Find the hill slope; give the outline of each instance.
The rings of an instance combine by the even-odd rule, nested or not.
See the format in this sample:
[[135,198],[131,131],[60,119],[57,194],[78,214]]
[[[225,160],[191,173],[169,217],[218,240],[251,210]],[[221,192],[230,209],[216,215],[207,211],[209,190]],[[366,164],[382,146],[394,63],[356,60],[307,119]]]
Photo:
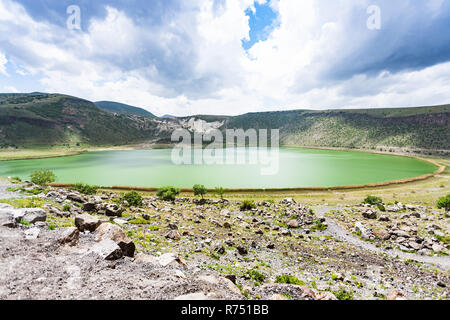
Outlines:
[[353,110],[309,111],[304,110],[280,112],[252,113],[230,118],[226,123],[226,128],[268,128],[280,128],[281,143],[287,145],[295,145],[321,147],[334,147],[357,148],[398,147],[441,150],[450,150],[450,105],[443,106],[411,108]]
[[7,146],[45,145],[82,143],[92,145],[115,145],[126,144],[146,140],[152,135],[150,127],[143,131],[138,122],[134,119],[124,115],[114,115],[98,108],[91,102],[77,98],[63,95],[34,93],[36,94],[0,94],[0,146]]
[[129,113],[107,112],[97,107],[94,103],[74,97],[56,94],[34,93],[32,94],[0,94],[0,146],[54,145],[59,144],[120,145],[144,142],[157,142],[170,143],[170,136],[175,129],[184,128],[193,131],[211,128],[217,128],[223,131],[227,129],[280,129],[281,145],[288,145],[318,147],[336,147],[370,149],[403,148],[410,150],[441,150],[445,154],[450,154],[450,105],[428,107],[354,110],[332,110],[322,111],[300,110],[273,112],[251,113],[233,117],[225,116],[202,115],[179,118],[156,118]]
[[155,118],[155,115],[154,115],[146,110],[136,107],[120,103],[108,101],[98,101],[100,102],[95,102],[95,105],[102,109],[106,111],[120,114],[131,115]]

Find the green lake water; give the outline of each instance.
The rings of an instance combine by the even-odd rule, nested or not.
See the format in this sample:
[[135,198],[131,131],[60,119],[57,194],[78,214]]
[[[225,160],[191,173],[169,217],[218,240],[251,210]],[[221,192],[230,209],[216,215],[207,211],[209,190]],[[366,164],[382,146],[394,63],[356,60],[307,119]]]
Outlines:
[[[29,179],[29,174],[35,170],[48,169],[53,170],[61,183],[75,183],[80,182],[103,186],[119,185],[124,186],[157,187],[169,185],[190,189],[194,184],[202,184],[209,188],[219,187],[230,188],[261,188],[329,187],[336,186],[367,184],[414,177],[434,172],[437,168],[429,163],[411,158],[367,153],[291,148],[281,148],[277,157],[279,169],[272,175],[262,175],[262,168],[277,168],[276,161],[272,158],[271,166],[268,162],[256,164],[207,164],[176,165],[172,161],[170,149],[152,150],[90,152],[75,156],[45,159],[37,159],[0,162],[0,176],[18,176],[23,179]],[[258,149],[242,149],[238,151],[247,157],[258,155]]]

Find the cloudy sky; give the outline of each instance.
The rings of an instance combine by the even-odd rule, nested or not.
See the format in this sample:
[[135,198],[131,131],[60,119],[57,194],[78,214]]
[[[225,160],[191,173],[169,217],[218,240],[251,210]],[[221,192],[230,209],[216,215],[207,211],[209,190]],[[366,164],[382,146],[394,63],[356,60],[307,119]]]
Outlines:
[[[29,92],[38,91],[70,94],[93,101],[110,100],[142,107],[158,115],[223,114],[240,114],[253,111],[296,109],[365,108],[430,105],[450,103],[450,0],[165,0],[0,0],[0,92]],[[77,22],[66,11],[71,4],[80,7],[80,30],[67,27]]]

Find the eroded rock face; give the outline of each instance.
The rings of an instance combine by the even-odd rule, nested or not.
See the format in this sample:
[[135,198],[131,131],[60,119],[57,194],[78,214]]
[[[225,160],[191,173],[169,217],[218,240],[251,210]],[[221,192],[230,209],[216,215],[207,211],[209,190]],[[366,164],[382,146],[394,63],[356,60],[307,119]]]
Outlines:
[[101,221],[98,219],[88,214],[84,214],[77,216],[75,219],[75,224],[79,231],[82,232],[86,231],[93,232],[101,225]]
[[133,257],[136,247],[132,240],[130,240],[123,230],[119,227],[115,225],[108,223],[104,223],[99,226],[96,231],[96,241],[101,241],[107,239],[113,240],[121,249],[125,256]]

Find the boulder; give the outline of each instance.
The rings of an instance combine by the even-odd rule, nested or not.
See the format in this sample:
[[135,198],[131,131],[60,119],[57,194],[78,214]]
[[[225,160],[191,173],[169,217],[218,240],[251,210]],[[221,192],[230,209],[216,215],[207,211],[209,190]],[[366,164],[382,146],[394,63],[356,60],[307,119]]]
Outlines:
[[101,225],[101,221],[98,219],[88,214],[84,214],[77,216],[75,219],[75,224],[79,231],[81,232],[88,231],[93,232]]
[[36,227],[35,227],[25,230],[25,236],[27,240],[31,240],[36,239],[38,238],[40,233],[40,229]]
[[185,267],[186,265],[185,261],[177,254],[175,253],[167,253],[162,255],[158,258],[158,262],[162,267],[173,266],[181,266]]
[[31,224],[33,224],[40,221],[45,222],[47,217],[46,213],[43,209],[39,208],[26,208],[24,209],[20,209],[22,215],[21,220],[22,220]]
[[92,212],[96,211],[96,203],[92,202],[87,202],[83,204],[82,209],[83,211],[88,212]]
[[294,229],[299,227],[299,224],[297,220],[293,219],[294,220],[290,220],[287,225],[288,225],[289,228],[293,228]]
[[97,243],[89,249],[89,253],[93,253],[97,255],[106,260],[116,260],[121,258],[123,254],[121,249],[114,241],[109,239],[105,239],[100,242]]
[[67,195],[67,199],[71,200],[76,202],[83,203],[84,201],[83,197],[78,193],[72,192]]
[[361,222],[357,222],[356,224],[355,222],[355,230],[360,233],[362,238],[368,240],[372,240],[374,239],[374,235],[369,231],[371,230],[366,229]]
[[4,208],[0,208],[0,226],[12,228],[16,227],[17,223],[17,222],[14,216],[14,209],[11,207],[10,209],[6,207],[2,207]]
[[388,232],[385,230],[375,230],[374,233],[374,235],[380,239],[386,241],[384,240],[389,240],[390,236],[389,232]]
[[154,265],[158,265],[159,263],[159,262],[158,258],[154,256],[141,253],[141,254],[136,255],[133,261],[139,263],[144,263]]
[[415,250],[419,250],[423,249],[423,245],[420,244],[414,241],[409,241],[409,247],[410,247]]
[[397,229],[395,230],[393,230],[392,233],[393,234],[398,237],[409,238],[409,233],[403,230]]
[[335,295],[331,292],[327,291],[323,292],[319,292],[315,293],[315,300],[328,301],[334,301],[338,300]]
[[109,223],[104,223],[99,226],[96,231],[96,241],[101,241],[107,239],[112,240],[120,247],[122,251],[124,256],[133,257],[136,248],[134,243],[128,237],[121,228],[116,225]]
[[166,238],[174,240],[180,240],[181,238],[181,237],[180,233],[176,230],[172,230],[168,232],[165,236]]
[[445,247],[439,244],[433,244],[432,246],[432,250],[437,253],[439,253],[445,250]]
[[282,205],[286,205],[289,206],[297,204],[296,203],[296,202],[293,198],[287,197],[289,198],[285,198],[280,201],[281,206]]
[[386,298],[388,300],[406,300],[403,292],[399,290],[393,289],[395,290],[390,291]]
[[375,219],[377,218],[377,214],[375,210],[370,209],[366,209],[362,212],[362,216],[367,219]]
[[126,210],[121,207],[120,207],[116,204],[108,204],[104,207],[105,213],[107,216],[120,217],[121,217],[123,212]]
[[62,245],[76,246],[78,244],[79,240],[79,230],[75,227],[68,227],[66,228],[62,228],[59,230],[60,234],[59,239],[58,237],[58,242]]
[[237,249],[239,253],[239,254],[243,255],[247,255],[248,253],[247,247],[246,249],[244,246],[238,246]]

